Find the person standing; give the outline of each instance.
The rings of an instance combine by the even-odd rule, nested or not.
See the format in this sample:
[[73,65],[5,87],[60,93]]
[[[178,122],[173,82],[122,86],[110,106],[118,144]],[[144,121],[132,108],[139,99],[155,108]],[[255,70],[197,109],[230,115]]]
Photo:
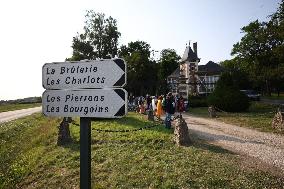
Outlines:
[[163,98],[164,97],[160,96],[158,98],[157,106],[157,110],[156,114],[159,119],[160,119],[161,115],[163,114],[162,103]]
[[144,100],[142,96],[140,96],[139,99],[139,113],[144,114],[145,113],[145,109]]
[[151,103],[151,99],[150,95],[147,94],[146,97],[146,103],[147,107],[146,105],[146,110],[149,110],[150,108]]
[[153,111],[153,113],[155,113],[157,108],[156,105],[156,97],[154,96],[152,96],[151,106]]
[[181,112],[185,112],[184,101],[183,96],[180,96],[178,103],[178,111]]
[[162,108],[165,112],[166,104],[166,96],[168,95],[162,95]]
[[134,100],[134,96],[130,95],[129,96],[129,104],[132,105],[133,105]]
[[173,97],[171,92],[169,92],[166,98],[166,102],[165,109],[166,112],[165,125],[166,128],[169,129],[171,128],[171,117],[175,112],[175,104],[174,97]]

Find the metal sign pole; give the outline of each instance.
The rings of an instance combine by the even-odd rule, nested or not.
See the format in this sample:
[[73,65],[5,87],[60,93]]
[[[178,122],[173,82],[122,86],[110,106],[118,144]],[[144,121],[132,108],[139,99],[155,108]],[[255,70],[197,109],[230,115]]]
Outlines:
[[91,122],[90,118],[84,117],[80,117],[80,188],[83,189],[91,189]]

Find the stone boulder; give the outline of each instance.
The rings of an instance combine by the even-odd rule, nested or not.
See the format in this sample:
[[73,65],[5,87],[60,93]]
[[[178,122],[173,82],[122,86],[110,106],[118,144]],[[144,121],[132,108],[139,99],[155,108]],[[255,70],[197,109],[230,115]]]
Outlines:
[[275,129],[279,131],[284,131],[284,110],[280,108],[279,107],[272,121],[272,127]]
[[216,111],[214,107],[215,106],[210,106],[209,105],[208,110],[209,117],[214,118],[218,117],[217,116]]
[[174,142],[179,146],[187,146],[191,143],[188,130],[187,124],[183,118],[181,117],[179,118],[178,118],[175,124],[174,133]]
[[57,145],[63,145],[71,142],[72,140],[71,136],[70,135],[69,122],[70,124],[72,122],[72,118],[68,117],[64,117],[62,121],[58,127],[59,130],[58,133]]

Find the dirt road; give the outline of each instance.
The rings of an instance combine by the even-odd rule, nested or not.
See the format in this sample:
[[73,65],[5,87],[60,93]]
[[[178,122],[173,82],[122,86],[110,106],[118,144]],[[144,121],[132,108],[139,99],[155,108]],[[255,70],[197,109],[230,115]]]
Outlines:
[[236,126],[217,121],[213,119],[208,119],[196,117],[186,114],[184,114],[183,117],[186,121],[189,128],[189,132],[194,133],[198,138],[206,140],[212,143],[239,154],[243,154],[257,159],[269,165],[275,166],[280,169],[284,174],[284,136],[268,133],[261,132],[251,129]]
[[25,116],[30,115],[34,113],[39,112],[42,110],[42,107],[37,107],[33,108],[29,108],[27,109],[17,110],[13,111],[5,112],[0,113],[0,123],[9,121],[20,118]]

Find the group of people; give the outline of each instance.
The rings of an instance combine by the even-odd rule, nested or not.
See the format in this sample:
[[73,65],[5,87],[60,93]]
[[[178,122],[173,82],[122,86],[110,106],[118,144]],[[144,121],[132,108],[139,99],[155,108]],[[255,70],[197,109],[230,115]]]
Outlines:
[[133,105],[137,107],[136,111],[142,114],[145,114],[145,112],[150,110],[154,112],[152,113],[157,116],[160,119],[163,114],[166,114],[165,121],[165,127],[169,129],[171,128],[171,118],[174,114],[176,112],[184,112],[185,110],[186,105],[184,100],[182,96],[176,95],[175,97],[170,91],[168,94],[159,96],[158,97],[154,96],[146,95],[146,97],[141,96],[134,98],[134,96],[130,96],[129,99],[129,104]]

